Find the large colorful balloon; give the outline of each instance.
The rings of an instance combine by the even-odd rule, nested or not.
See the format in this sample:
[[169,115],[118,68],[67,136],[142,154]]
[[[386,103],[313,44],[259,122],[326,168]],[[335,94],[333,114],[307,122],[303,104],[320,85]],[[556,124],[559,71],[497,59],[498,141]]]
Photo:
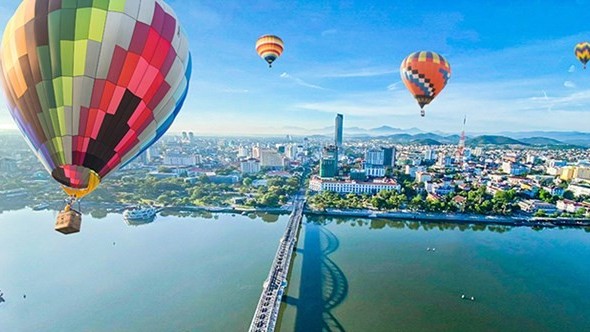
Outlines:
[[400,72],[402,80],[407,88],[414,96],[421,108],[421,115],[425,116],[424,106],[428,104],[444,89],[451,74],[450,64],[440,55],[434,52],[422,51],[413,53],[406,57],[401,63]]
[[170,127],[186,97],[191,71],[191,63],[187,38],[171,8],[161,0],[23,0],[8,24],[3,35],[0,51],[0,76],[11,114],[30,145],[45,167],[71,197],[80,198],[94,190],[103,178],[123,164],[130,161],[152,144]]
[[578,60],[583,63],[583,68],[586,69],[586,65],[587,63],[590,59],[590,43],[586,42],[581,42],[576,45],[574,49],[574,53]]
[[269,64],[269,67],[272,67],[272,63],[281,55],[284,49],[284,45],[282,39],[277,36],[271,35],[264,35],[257,40],[256,45],[256,50],[259,55]]

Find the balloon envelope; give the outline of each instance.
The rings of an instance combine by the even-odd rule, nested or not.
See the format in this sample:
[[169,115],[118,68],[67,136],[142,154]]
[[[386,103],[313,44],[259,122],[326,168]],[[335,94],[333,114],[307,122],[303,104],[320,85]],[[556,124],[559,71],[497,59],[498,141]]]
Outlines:
[[55,180],[61,183],[68,194],[81,197],[93,190],[104,177],[124,163],[128,162],[156,141],[169,128],[180,109],[187,93],[191,67],[187,38],[171,8],[161,0],[24,0],[8,23],[3,35],[0,51],[0,76],[11,114],[31,147]]
[[402,80],[406,87],[413,95],[419,104],[421,108],[430,103],[443,89],[446,85],[451,73],[450,65],[445,58],[434,52],[422,51],[413,53],[406,57],[402,62],[400,68],[400,73]]
[[257,40],[256,45],[256,50],[259,55],[271,66],[274,61],[281,55],[284,49],[284,45],[282,39],[277,36],[271,35],[264,35]]
[[590,43],[586,42],[581,42],[576,45],[574,49],[574,53],[578,60],[584,65],[584,69],[586,68],[586,64],[590,59]]

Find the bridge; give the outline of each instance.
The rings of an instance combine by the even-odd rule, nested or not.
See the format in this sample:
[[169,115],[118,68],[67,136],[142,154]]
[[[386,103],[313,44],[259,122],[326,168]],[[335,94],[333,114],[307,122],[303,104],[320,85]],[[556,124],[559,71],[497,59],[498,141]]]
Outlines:
[[281,239],[268,276],[263,285],[263,290],[258,303],[249,331],[252,332],[261,332],[274,331],[275,326],[277,321],[282,297],[287,284],[287,278],[290,267],[292,253],[295,247],[297,240],[297,234],[302,221],[305,202],[304,195],[298,195],[294,201],[294,207],[289,219],[285,233]]

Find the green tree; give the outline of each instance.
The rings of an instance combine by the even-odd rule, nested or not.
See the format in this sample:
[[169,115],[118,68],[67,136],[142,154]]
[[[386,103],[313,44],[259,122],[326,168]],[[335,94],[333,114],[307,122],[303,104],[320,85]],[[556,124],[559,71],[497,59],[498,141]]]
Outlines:
[[243,179],[242,184],[247,187],[251,186],[253,181],[252,178],[248,177],[247,177]]
[[546,217],[547,215],[545,211],[543,210],[537,210],[534,214],[535,217]]

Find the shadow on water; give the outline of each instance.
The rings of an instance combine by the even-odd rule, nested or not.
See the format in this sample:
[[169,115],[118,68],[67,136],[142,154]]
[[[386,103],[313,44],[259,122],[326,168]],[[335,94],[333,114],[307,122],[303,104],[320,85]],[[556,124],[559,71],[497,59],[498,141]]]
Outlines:
[[343,272],[329,256],[339,248],[339,240],[335,235],[322,225],[315,223],[306,223],[305,228],[305,238],[303,250],[298,250],[298,255],[302,255],[302,272],[298,299],[288,297],[283,300],[288,304],[296,306],[297,310],[295,321],[295,331],[346,331],[331,311],[342,303],[348,295],[348,282]]

